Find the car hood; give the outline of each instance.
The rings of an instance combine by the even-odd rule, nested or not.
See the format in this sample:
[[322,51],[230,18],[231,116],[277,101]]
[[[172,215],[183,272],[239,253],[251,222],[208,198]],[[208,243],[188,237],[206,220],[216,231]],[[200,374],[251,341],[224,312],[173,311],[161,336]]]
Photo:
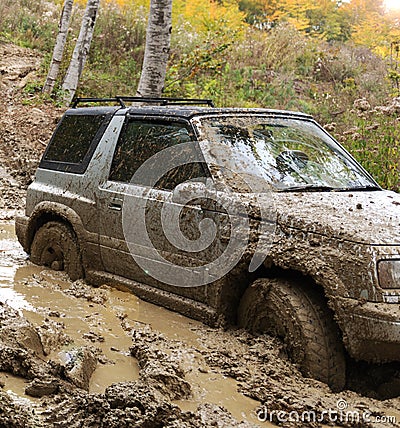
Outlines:
[[276,211],[278,225],[294,228],[344,240],[360,243],[376,245],[400,245],[400,195],[390,191],[384,191],[316,192],[274,193],[272,197]]

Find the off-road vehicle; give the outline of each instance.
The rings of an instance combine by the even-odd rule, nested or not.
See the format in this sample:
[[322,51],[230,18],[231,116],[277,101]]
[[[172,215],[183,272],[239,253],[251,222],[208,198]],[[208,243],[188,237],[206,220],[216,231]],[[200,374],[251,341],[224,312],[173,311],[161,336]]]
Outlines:
[[62,118],[43,156],[27,195],[25,216],[16,218],[16,229],[19,241],[34,263],[67,272],[73,280],[84,278],[93,285],[107,283],[130,290],[138,296],[212,325],[224,323],[237,324],[256,333],[272,333],[282,337],[288,354],[306,375],[314,377],[339,390],[345,386],[345,357],[374,362],[398,361],[400,357],[400,198],[398,194],[381,189],[371,176],[311,117],[300,113],[262,109],[215,108],[209,100],[155,99],[117,97],[113,99],[78,99]]

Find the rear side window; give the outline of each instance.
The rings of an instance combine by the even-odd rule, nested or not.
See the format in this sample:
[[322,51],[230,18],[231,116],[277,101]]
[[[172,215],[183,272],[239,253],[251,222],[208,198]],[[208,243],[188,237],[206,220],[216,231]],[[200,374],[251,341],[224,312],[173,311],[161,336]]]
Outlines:
[[83,173],[86,169],[88,163],[105,129],[111,118],[111,114],[77,114],[65,115],[56,130],[45,152],[40,165],[41,168],[52,169],[66,172]]

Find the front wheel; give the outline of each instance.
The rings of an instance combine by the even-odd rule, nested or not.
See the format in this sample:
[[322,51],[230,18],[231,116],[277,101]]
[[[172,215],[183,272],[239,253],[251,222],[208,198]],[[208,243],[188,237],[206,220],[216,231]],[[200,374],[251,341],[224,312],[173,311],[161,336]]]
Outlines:
[[55,221],[50,221],[39,228],[35,234],[31,247],[31,253],[30,258],[33,263],[50,267],[55,270],[65,270],[69,276],[73,281],[83,277],[84,275],[77,238],[71,228],[65,224]]
[[307,287],[282,279],[261,279],[256,281],[247,289],[241,301],[238,312],[238,325],[253,332],[274,334],[282,338],[292,360],[298,365],[303,374],[321,381],[329,385],[333,391],[339,391],[344,388],[346,379],[344,350],[337,327],[323,297],[314,289]]

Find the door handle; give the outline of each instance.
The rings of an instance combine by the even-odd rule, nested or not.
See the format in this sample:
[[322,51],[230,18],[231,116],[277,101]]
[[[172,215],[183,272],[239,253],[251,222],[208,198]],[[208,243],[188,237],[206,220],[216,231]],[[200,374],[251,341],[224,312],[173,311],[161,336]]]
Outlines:
[[203,212],[203,208],[202,205],[198,204],[193,204],[192,207],[199,210],[199,211]]
[[122,210],[123,200],[121,199],[113,199],[109,202],[108,207],[111,209],[116,211],[120,211]]

